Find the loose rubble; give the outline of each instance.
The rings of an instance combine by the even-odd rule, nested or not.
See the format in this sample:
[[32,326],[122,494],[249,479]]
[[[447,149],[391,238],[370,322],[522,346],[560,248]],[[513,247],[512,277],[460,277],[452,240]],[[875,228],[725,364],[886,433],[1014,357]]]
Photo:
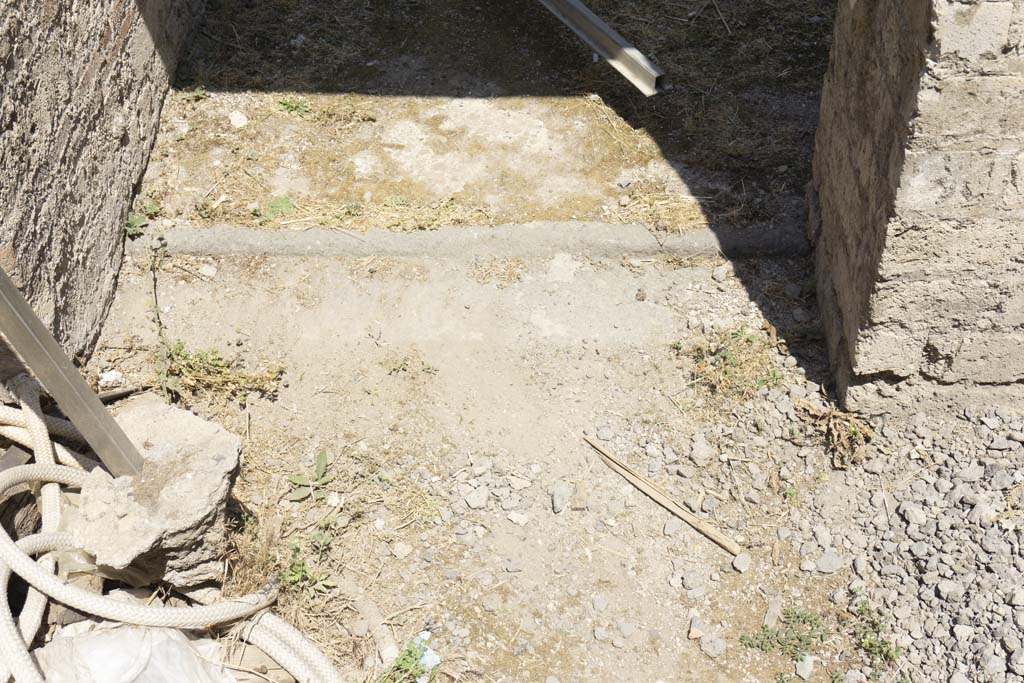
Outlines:
[[142,585],[162,581],[182,589],[221,579],[223,572],[222,559],[226,549],[225,503],[239,463],[242,441],[219,425],[167,404],[155,395],[143,395],[123,403],[115,413],[122,427],[141,453],[145,462],[142,474],[133,478],[112,478],[99,467],[91,471],[82,487],[77,507],[68,510],[66,526],[78,546],[93,555],[97,564],[119,571],[131,565],[131,580]]

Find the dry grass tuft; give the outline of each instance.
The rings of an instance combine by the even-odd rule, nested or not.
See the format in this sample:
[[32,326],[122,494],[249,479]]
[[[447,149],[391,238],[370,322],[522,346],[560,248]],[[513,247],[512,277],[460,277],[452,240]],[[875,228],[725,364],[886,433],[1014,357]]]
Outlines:
[[522,259],[509,257],[503,258],[496,258],[485,261],[476,260],[473,266],[473,275],[475,280],[482,284],[494,282],[498,288],[502,289],[521,281],[527,270],[527,265]]
[[175,401],[200,395],[228,400],[253,392],[265,397],[274,397],[283,369],[274,368],[250,372],[242,370],[223,358],[217,350],[189,351],[182,340],[162,343],[156,362],[157,370],[157,384],[168,398]]
[[630,200],[628,204],[609,210],[618,218],[624,222],[643,223],[661,231],[681,232],[687,229],[704,227],[708,226],[707,207],[699,198],[671,191],[664,181],[645,180],[633,183],[629,186]]
[[874,437],[874,431],[855,415],[840,410],[830,405],[822,407],[808,402],[799,400],[794,403],[808,416],[812,429],[822,436],[835,468],[843,469],[863,461],[865,448]]
[[229,553],[225,560],[225,580],[222,588],[227,597],[244,595],[255,591],[265,584],[270,578],[280,576],[287,563],[287,556],[282,554],[283,545],[281,535],[280,517],[272,516],[260,519],[252,515],[246,515],[236,522],[229,539]]
[[689,368],[692,385],[709,399],[719,403],[742,402],[753,398],[761,388],[778,386],[783,377],[777,365],[775,348],[764,335],[743,327],[719,332],[712,337],[699,340],[689,348],[677,343],[673,348],[678,355],[687,359],[693,364]]

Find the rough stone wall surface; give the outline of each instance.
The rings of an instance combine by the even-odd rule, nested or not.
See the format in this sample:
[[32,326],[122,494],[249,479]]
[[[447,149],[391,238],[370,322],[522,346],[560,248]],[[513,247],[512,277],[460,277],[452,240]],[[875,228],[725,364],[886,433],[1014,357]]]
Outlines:
[[142,176],[157,129],[162,102],[181,46],[202,9],[202,0],[9,0],[0,15],[0,261],[68,352],[80,356],[90,352],[112,299],[124,246],[124,227],[133,189]]
[[815,244],[818,287],[825,330],[841,396],[849,406],[870,411],[918,401],[923,393],[950,399],[988,388],[1024,385],[1024,155],[1024,0],[906,0],[882,4],[861,0],[839,0],[834,49],[824,87],[812,185],[810,235]]

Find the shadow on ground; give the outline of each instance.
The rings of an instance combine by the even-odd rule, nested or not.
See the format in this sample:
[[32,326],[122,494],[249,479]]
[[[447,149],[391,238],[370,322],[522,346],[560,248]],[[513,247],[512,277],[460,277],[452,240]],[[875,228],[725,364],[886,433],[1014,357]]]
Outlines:
[[[225,91],[307,92],[456,98],[561,97],[595,94],[633,128],[646,131],[700,203],[711,229],[719,235],[784,227],[800,231],[804,220],[803,188],[808,179],[821,80],[827,65],[834,0],[595,0],[589,5],[665,70],[672,89],[653,98],[645,98],[607,65],[593,60],[590,50],[535,0],[494,1],[361,0],[321,3],[308,0],[211,0],[204,20],[178,69],[176,87]],[[794,253],[790,260],[748,259],[736,265],[737,275],[813,380],[823,381],[825,364],[815,323],[812,266],[805,254]],[[673,232],[675,225],[654,225],[655,234]]]

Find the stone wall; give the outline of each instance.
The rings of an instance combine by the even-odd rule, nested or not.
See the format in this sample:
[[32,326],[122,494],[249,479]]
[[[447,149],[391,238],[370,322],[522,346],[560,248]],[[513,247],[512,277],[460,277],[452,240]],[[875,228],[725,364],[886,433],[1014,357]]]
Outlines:
[[133,191],[143,172],[156,134],[162,103],[180,50],[201,9],[202,0],[38,0],[12,0],[0,14],[0,263],[19,285],[71,355],[87,355],[96,340],[113,295],[123,251],[126,216]]
[[898,2],[839,0],[833,51],[824,87],[811,192],[810,237],[815,243],[819,301],[840,395],[850,408],[872,411],[919,402],[924,394],[951,399],[989,388],[1024,384],[1024,0],[953,2],[946,0],[902,0]]

